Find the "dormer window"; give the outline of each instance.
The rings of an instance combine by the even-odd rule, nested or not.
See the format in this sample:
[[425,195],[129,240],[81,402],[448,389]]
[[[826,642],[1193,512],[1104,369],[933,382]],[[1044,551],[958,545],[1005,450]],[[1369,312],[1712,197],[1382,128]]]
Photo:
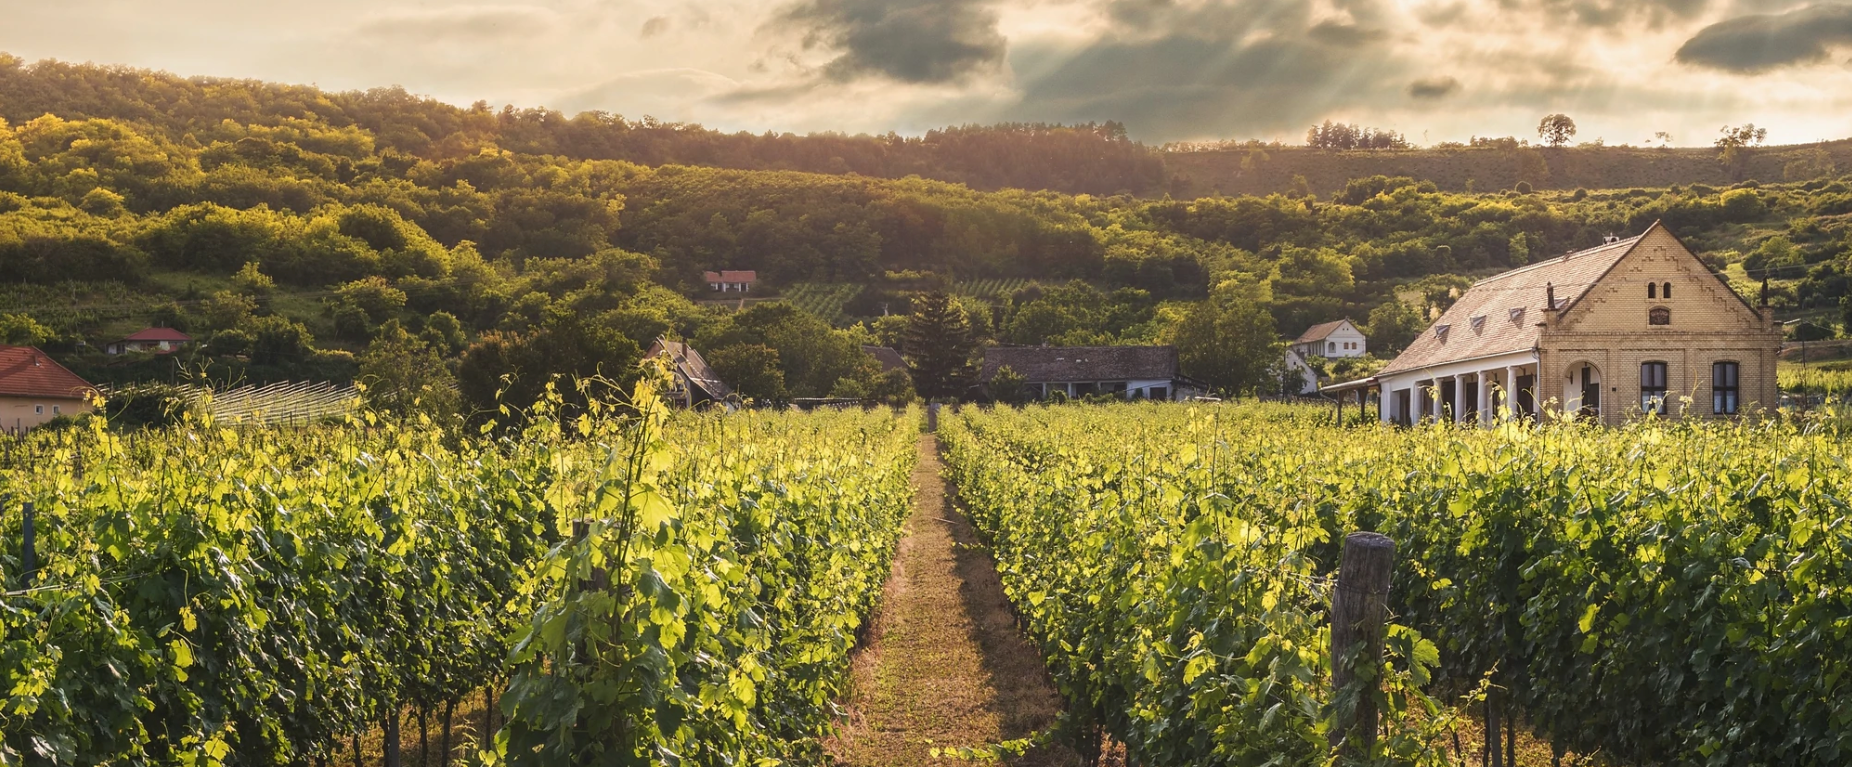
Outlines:
[[1485,315],[1473,316],[1470,321],[1473,329],[1476,332],[1482,331],[1486,320]]
[[1445,341],[1451,326],[1450,324],[1440,324],[1435,327],[1435,333],[1438,340]]
[[1509,309],[1509,314],[1510,320],[1514,323],[1521,323],[1525,313],[1525,309],[1521,307]]
[[1664,307],[1655,307],[1649,310],[1649,325],[1662,326],[1670,324],[1670,313],[1668,308]]

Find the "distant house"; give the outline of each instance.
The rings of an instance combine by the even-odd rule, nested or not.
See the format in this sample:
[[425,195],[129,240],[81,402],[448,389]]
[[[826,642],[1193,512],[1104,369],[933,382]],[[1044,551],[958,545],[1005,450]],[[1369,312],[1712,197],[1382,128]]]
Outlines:
[[883,373],[899,370],[905,372],[910,372],[907,364],[901,354],[896,350],[890,347],[870,345],[862,345],[862,350],[877,360],[881,364]]
[[116,355],[133,352],[153,352],[159,354],[169,353],[180,349],[193,340],[190,336],[172,328],[151,327],[139,331],[107,345],[105,350],[108,355]]
[[1283,366],[1287,375],[1283,378],[1283,389],[1292,388],[1285,383],[1297,383],[1296,391],[1282,391],[1282,394],[1307,395],[1316,393],[1319,389],[1318,375],[1294,348],[1290,348],[1286,351]]
[[721,380],[699,353],[686,343],[659,339],[645,354],[646,359],[662,358],[667,360],[675,379],[669,396],[689,408],[707,402],[726,402],[734,392]]
[[1177,352],[1172,346],[1109,346],[1105,347],[993,347],[986,349],[980,375],[980,382],[990,383],[1000,368],[1007,366],[1024,378],[1025,388],[1038,397],[1047,397],[1056,391],[1074,397],[1096,394],[1113,394],[1129,399],[1178,400],[1204,393],[1206,387],[1179,374]]
[[728,270],[719,272],[711,271],[704,272],[704,277],[712,290],[718,292],[747,292],[756,281],[756,271],[748,270]]
[[61,415],[75,415],[93,410],[89,398],[96,391],[93,386],[34,347],[0,346],[0,430],[13,433],[21,433],[41,425]]
[[1347,318],[1313,325],[1293,342],[1290,348],[1304,358],[1314,357],[1337,358],[1361,357],[1367,353],[1365,337]]

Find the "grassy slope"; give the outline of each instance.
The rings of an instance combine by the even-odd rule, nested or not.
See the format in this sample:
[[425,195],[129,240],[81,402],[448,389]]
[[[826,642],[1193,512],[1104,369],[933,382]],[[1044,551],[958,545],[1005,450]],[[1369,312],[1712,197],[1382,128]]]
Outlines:
[[[1347,180],[1375,175],[1405,176],[1434,181],[1441,189],[1465,192],[1469,179],[1477,191],[1509,189],[1522,180],[1547,189],[1617,189],[1699,183],[1724,187],[1737,181],[1712,148],[1577,147],[1560,149],[1435,149],[1334,152],[1298,147],[1171,153],[1166,155],[1173,196],[1184,199],[1213,194],[1262,194],[1291,191],[1296,174],[1304,176],[1314,192],[1323,195],[1342,188]],[[1852,169],[1852,139],[1817,144],[1767,147],[1755,151],[1743,177],[1764,182],[1784,181],[1786,165],[1804,151],[1825,150],[1838,170]],[[1539,159],[1548,172],[1535,171]]]

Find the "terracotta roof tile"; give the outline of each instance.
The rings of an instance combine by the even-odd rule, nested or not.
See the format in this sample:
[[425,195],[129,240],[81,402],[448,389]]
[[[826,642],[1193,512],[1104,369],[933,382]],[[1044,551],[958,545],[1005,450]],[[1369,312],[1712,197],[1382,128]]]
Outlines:
[[82,399],[95,387],[33,347],[0,346],[0,395],[7,396]]
[[1309,328],[1293,343],[1307,343],[1325,339],[1333,332],[1347,323],[1348,318],[1335,321],[1320,323]]
[[1478,281],[1432,325],[1377,375],[1387,375],[1450,362],[1474,359],[1533,348],[1540,338],[1547,292],[1553,287],[1559,310],[1573,304],[1638,243],[1644,234],[1511,270]]

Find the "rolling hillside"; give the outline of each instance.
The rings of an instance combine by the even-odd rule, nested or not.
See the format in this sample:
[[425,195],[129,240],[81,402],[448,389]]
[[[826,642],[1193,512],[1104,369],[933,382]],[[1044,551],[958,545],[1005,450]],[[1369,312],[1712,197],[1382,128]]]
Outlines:
[[1454,148],[1336,152],[1302,147],[1254,147],[1209,151],[1172,151],[1164,153],[1173,198],[1194,198],[1213,195],[1249,195],[1293,192],[1301,175],[1312,192],[1322,196],[1343,188],[1349,180],[1377,175],[1402,176],[1433,182],[1442,190],[1483,192],[1510,189],[1523,180],[1538,189],[1625,189],[1697,184],[1727,186],[1747,179],[1763,183],[1812,180],[1852,169],[1852,139],[1815,144],[1763,147],[1750,154],[1746,163],[1736,170],[1720,161],[1716,148],[1569,147],[1565,148]]

